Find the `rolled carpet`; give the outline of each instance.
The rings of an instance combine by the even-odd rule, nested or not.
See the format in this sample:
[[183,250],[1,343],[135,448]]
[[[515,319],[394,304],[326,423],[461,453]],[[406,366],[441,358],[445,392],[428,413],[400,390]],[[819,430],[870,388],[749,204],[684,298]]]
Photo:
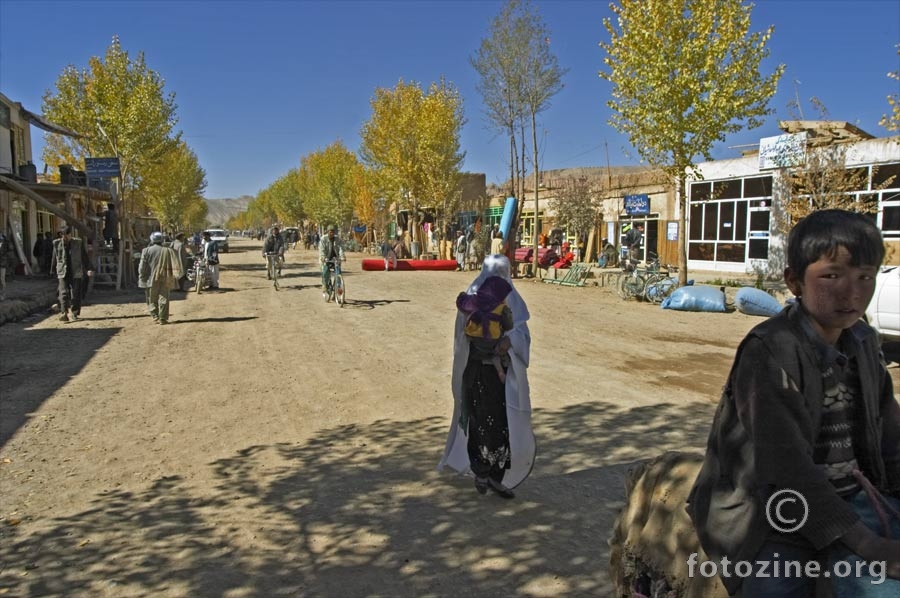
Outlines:
[[[397,260],[395,269],[389,261],[390,270],[407,271],[419,270],[426,271],[454,271],[457,267],[457,262],[454,260]],[[367,271],[384,271],[384,259],[362,259],[362,270]]]

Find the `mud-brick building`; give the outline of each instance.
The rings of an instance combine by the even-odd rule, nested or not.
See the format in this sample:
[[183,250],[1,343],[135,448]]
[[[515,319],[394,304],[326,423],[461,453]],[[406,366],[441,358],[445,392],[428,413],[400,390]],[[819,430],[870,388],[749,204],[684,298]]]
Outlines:
[[60,183],[40,182],[33,160],[31,137],[31,126],[51,132],[69,136],[78,136],[74,132],[50,122],[0,93],[0,228],[12,238],[24,273],[31,274],[37,265],[31,253],[35,241],[46,232],[56,233],[62,225],[75,226],[83,237],[89,239],[102,239],[102,214],[111,197],[108,192],[88,187],[82,173],[67,168]]

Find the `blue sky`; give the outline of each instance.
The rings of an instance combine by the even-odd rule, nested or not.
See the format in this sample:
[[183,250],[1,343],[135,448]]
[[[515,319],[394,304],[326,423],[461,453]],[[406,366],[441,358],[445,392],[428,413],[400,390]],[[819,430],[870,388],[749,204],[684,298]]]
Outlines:
[[[477,77],[469,62],[503,3],[479,0],[207,1],[42,1],[0,0],[0,91],[32,111],[40,111],[42,96],[68,64],[85,69],[91,56],[103,56],[115,34],[132,57],[143,51],[148,66],[166,79],[166,91],[176,94],[180,130],[207,172],[209,199],[253,195],[299,164],[300,158],[339,140],[356,151],[361,125],[371,116],[369,102],[377,87],[393,87],[401,79],[427,85],[443,76],[462,92],[467,121],[461,136],[466,171],[486,173],[488,182],[500,183],[508,174],[506,140],[487,127],[476,87]],[[714,151],[715,158],[736,157],[741,146],[778,133],[777,120],[790,118],[786,105],[797,94],[802,101],[805,118],[817,117],[807,101],[812,95],[821,98],[833,119],[847,121],[879,137],[889,133],[876,123],[889,108],[885,98],[900,86],[885,75],[900,68],[895,44],[900,43],[900,3],[895,0],[759,0],[753,12],[754,32],[775,25],[766,74],[779,62],[788,66],[770,106],[777,110],[764,127],[732,136]],[[567,72],[564,88],[540,118],[541,169],[606,165],[637,163],[627,140],[607,124],[610,86],[598,77],[604,55],[597,42],[609,40],[601,20],[610,14],[606,0],[534,0],[534,4],[550,29],[552,49]],[[41,170],[42,131],[32,128],[36,162]]]

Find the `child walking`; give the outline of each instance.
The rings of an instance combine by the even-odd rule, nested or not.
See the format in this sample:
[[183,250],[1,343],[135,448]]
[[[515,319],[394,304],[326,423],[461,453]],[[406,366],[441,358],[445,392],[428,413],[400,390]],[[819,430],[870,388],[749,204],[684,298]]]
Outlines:
[[[834,597],[900,596],[900,491],[900,412],[874,331],[861,319],[873,294],[875,275],[885,255],[882,237],[871,217],[841,210],[817,210],[797,223],[788,237],[785,282],[797,299],[779,314],[753,328],[739,346],[712,425],[704,462],[688,500],[688,509],[705,552],[714,561],[730,560],[730,575],[718,569],[728,593],[752,597],[818,596],[828,585]],[[733,563],[748,562],[753,567],[737,576]],[[810,575],[806,563],[832,574]],[[800,568],[785,567],[797,561]]]

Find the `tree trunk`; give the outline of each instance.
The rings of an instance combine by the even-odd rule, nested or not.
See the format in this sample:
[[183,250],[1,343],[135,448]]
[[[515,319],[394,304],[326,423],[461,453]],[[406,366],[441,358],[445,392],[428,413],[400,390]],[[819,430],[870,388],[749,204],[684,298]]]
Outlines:
[[517,189],[516,184],[516,167],[517,169],[516,158],[517,154],[515,144],[514,129],[510,125],[510,137],[509,141],[510,145],[510,182],[509,195],[515,198]]
[[533,265],[535,277],[538,275],[539,253],[539,232],[538,228],[539,218],[539,184],[538,151],[536,131],[536,115],[533,109],[531,113],[532,134],[533,154],[534,160],[533,164],[534,168],[533,174],[534,186],[534,216],[533,231],[532,235],[533,239]]
[[678,240],[678,274],[679,286],[685,286],[687,283],[688,272],[687,263],[687,232],[686,227],[687,197],[684,192],[683,175],[678,174],[675,178],[675,188],[677,204],[680,206]]

